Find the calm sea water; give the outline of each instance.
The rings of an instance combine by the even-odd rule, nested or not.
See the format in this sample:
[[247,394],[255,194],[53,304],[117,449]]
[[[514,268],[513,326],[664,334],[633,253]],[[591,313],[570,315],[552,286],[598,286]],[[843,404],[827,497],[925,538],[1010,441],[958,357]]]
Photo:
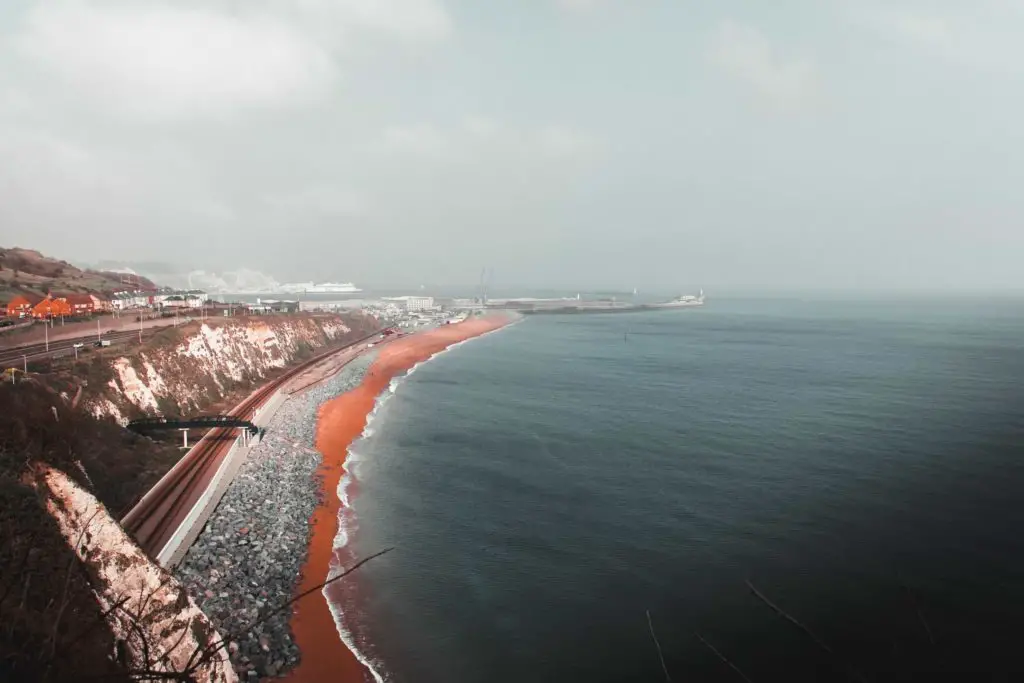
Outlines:
[[[394,545],[394,552],[365,566],[344,599],[348,622],[384,679],[405,682],[666,680],[646,615],[648,610],[672,680],[743,680],[697,637],[702,637],[752,680],[896,679],[909,670],[1024,670],[1015,654],[1024,631],[1024,311],[1022,302],[976,300],[895,302],[715,301],[703,309],[617,316],[536,317],[443,354],[405,379],[375,417],[372,435],[356,445],[352,551],[361,556]],[[753,594],[747,582],[812,633],[805,633]]]

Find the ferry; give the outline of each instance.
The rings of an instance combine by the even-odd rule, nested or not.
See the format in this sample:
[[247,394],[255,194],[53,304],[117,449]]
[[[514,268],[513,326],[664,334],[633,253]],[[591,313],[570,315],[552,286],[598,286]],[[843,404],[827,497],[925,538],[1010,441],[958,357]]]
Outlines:
[[650,305],[656,308],[670,308],[681,307],[700,306],[704,304],[705,297],[702,287],[698,296],[688,295],[681,295],[676,298],[666,302]]

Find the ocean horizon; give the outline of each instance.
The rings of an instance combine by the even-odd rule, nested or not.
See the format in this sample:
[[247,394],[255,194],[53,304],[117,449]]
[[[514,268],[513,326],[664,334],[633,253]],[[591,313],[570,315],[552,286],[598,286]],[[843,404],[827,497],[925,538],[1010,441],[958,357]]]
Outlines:
[[[1024,484],[1024,419],[1018,409],[1024,370],[1024,299],[969,297],[851,300],[840,306],[826,298],[714,299],[702,309],[611,315],[533,317],[443,353],[391,384],[364,435],[351,449],[343,541],[354,558],[395,547],[342,585],[336,609],[361,654],[386,681],[659,680],[665,676],[652,628],[672,679],[738,680],[723,656],[753,681],[783,674],[790,680],[844,679],[862,674],[873,680],[893,680],[914,671],[1010,671],[1024,581],[1019,492]],[[807,632],[781,616],[767,602],[796,619]]]

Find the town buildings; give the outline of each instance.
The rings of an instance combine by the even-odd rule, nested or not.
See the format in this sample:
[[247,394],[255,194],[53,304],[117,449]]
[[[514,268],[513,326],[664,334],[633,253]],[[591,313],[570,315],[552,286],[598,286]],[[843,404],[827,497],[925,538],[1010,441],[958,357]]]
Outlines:
[[11,318],[30,318],[45,319],[63,316],[88,316],[96,313],[119,312],[140,309],[151,309],[158,310],[180,308],[197,309],[207,304],[209,295],[199,290],[180,291],[168,290],[156,293],[141,291],[125,291],[113,293],[108,297],[93,293],[52,293],[45,297],[31,294],[14,295],[6,304],[0,304],[0,312]]
[[39,319],[50,319],[58,317],[67,317],[72,315],[72,308],[66,298],[62,297],[55,298],[48,296],[33,307],[31,313],[32,317]]
[[31,316],[33,308],[45,297],[29,294],[17,295],[10,299],[6,306],[6,315],[15,318],[19,318]]
[[434,298],[429,296],[401,296],[399,297],[385,297],[384,301],[392,301],[404,307],[407,312],[429,310],[434,309]]

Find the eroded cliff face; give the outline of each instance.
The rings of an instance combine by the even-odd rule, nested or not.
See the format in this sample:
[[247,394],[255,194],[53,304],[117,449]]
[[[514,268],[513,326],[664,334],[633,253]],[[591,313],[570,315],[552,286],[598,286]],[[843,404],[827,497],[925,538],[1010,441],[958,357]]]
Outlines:
[[166,339],[134,353],[111,360],[112,377],[101,387],[90,387],[85,399],[87,408],[96,417],[111,417],[123,424],[138,414],[157,415],[174,415],[195,413],[235,392],[250,388],[268,376],[273,370],[282,368],[330,344],[357,338],[373,330],[376,322],[367,316],[353,314],[344,316],[301,316],[254,318],[243,320],[213,320],[187,328],[172,337],[173,331],[165,331]]
[[[192,672],[192,680],[226,683],[235,677],[218,647],[219,636],[181,586],[142,552],[116,521],[181,455],[176,449],[136,435],[106,420],[96,420],[73,405],[75,390],[56,377],[36,375],[0,384],[0,594],[17,596],[0,602],[0,681],[49,682],[97,679],[117,683],[149,679],[142,671]],[[196,649],[211,649],[202,662],[186,660]]]
[[37,463],[24,478],[36,486],[42,504],[55,521],[64,538],[91,577],[92,591],[105,616],[105,624],[112,632],[120,645],[119,663],[129,672],[146,672],[149,679],[161,678],[160,674],[185,675],[197,683],[235,683],[238,679],[229,662],[225,645],[214,627],[177,580],[143,553],[97,499],[60,470]]

